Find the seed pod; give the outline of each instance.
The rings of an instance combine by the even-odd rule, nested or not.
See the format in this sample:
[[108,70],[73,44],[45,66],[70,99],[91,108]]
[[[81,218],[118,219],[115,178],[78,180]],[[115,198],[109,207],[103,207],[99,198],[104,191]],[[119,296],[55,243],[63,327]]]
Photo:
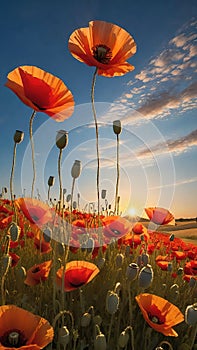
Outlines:
[[56,139],[56,144],[59,149],[63,149],[67,146],[68,142],[68,132],[64,130],[60,130],[57,132]]
[[52,230],[48,227],[44,229],[43,232],[43,237],[46,243],[47,241],[49,243],[51,241],[52,235]]
[[185,311],[185,321],[188,325],[192,325],[192,326],[196,324],[197,322],[197,303],[195,303],[195,304],[187,306],[187,307]]
[[2,257],[0,266],[2,274],[5,275],[6,275],[8,271],[11,264],[12,259],[10,255],[8,254],[6,254]]
[[94,350],[106,350],[107,346],[106,339],[105,335],[101,333],[102,334],[98,334],[95,339],[94,344]]
[[79,177],[81,172],[81,161],[77,160],[76,159],[72,167],[71,172],[71,176],[75,179]]
[[113,315],[118,309],[119,305],[119,296],[115,293],[112,291],[108,291],[106,301],[106,310],[107,310],[109,314]]
[[84,327],[88,327],[91,321],[91,317],[90,313],[87,312],[83,314],[81,318],[81,326]]
[[19,340],[19,333],[15,331],[13,331],[9,333],[8,338],[8,342],[10,346],[11,344],[11,347],[16,347],[14,346],[18,347],[17,344],[18,346]]
[[137,264],[133,263],[131,263],[127,268],[126,275],[129,281],[133,281],[137,276],[139,270],[139,266]]
[[14,142],[17,144],[21,143],[23,141],[24,137],[24,132],[17,130],[16,129],[14,136]]
[[101,198],[104,199],[105,199],[106,195],[106,190],[104,188],[101,193]]
[[51,187],[53,186],[55,181],[55,177],[54,176],[50,176],[48,179],[48,186]]
[[122,129],[120,120],[117,120],[113,121],[113,130],[116,135],[119,135],[121,133]]
[[148,264],[149,260],[149,255],[146,253],[142,253],[141,258],[143,265],[147,266],[146,265]]
[[127,332],[123,331],[120,335],[118,340],[118,344],[120,348],[125,348],[127,346],[129,339],[129,334]]
[[123,254],[117,254],[116,257],[116,261],[115,259],[117,268],[120,268],[122,265],[124,261],[124,257]]
[[146,288],[148,288],[151,284],[153,280],[153,270],[151,266],[151,265],[148,264],[148,265],[142,268],[140,272],[138,277],[139,287]]
[[77,208],[77,202],[75,201],[73,201],[73,207],[72,205],[73,209],[75,209]]
[[10,235],[11,240],[14,241],[18,241],[19,236],[21,231],[21,229],[17,224],[13,222],[10,226],[8,231]]
[[66,345],[69,343],[70,337],[70,333],[66,326],[64,326],[58,330],[58,343],[65,346]]

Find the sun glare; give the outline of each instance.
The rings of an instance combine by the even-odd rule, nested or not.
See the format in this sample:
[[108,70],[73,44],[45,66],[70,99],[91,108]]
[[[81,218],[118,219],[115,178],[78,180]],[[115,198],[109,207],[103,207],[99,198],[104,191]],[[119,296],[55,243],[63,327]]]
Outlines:
[[129,211],[129,213],[131,216],[135,216],[136,215],[136,211],[135,208],[131,208]]

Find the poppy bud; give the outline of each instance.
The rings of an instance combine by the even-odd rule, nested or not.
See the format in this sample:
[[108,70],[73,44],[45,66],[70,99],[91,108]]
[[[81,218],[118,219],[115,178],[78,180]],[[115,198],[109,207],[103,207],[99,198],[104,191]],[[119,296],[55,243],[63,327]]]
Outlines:
[[97,316],[94,316],[93,320],[95,324],[96,324],[100,326],[102,322],[102,319],[100,315],[95,315]]
[[169,238],[170,241],[174,241],[175,236],[173,235],[175,234],[171,234]]
[[14,142],[18,144],[22,142],[24,138],[24,132],[17,130],[16,129],[14,136]]
[[120,120],[115,120],[113,123],[113,130],[116,135],[119,135],[121,132],[122,131],[121,124]]
[[151,265],[148,264],[148,265],[142,268],[140,272],[138,277],[139,285],[140,287],[144,288],[148,288],[151,284],[153,280],[153,270],[151,266]]
[[143,265],[147,265],[149,261],[149,255],[146,253],[142,253],[141,258]]
[[129,339],[129,334],[127,332],[123,331],[120,335],[118,340],[118,344],[120,348],[125,348],[127,346]]
[[112,291],[108,291],[106,301],[106,308],[109,313],[109,314],[113,315],[118,309],[119,305],[119,296],[115,293]]
[[124,257],[123,254],[117,254],[116,257],[116,264],[117,268],[120,268],[122,265],[124,261]]
[[169,262],[167,267],[167,271],[171,272],[172,270],[172,263]]
[[106,338],[104,334],[101,333],[97,335],[95,340],[94,343],[94,350],[106,350],[107,347]]
[[195,304],[187,306],[187,307],[185,311],[185,321],[188,325],[192,325],[192,326],[196,324],[197,322],[197,303],[195,303]]
[[179,275],[181,275],[183,272],[184,271],[182,267],[179,267],[177,273]]
[[72,167],[71,172],[71,176],[75,179],[79,177],[81,172],[81,161],[77,160],[76,159]]
[[100,269],[104,266],[105,262],[105,258],[104,257],[100,257],[98,258],[96,263],[99,269]]
[[13,222],[10,226],[8,231],[10,235],[11,240],[14,241],[18,241],[19,236],[21,231],[21,229],[17,224]]
[[88,253],[92,253],[94,249],[94,239],[92,238],[88,238],[88,240],[86,242],[87,251]]
[[55,177],[54,176],[50,176],[48,180],[48,186],[51,187],[53,186],[55,181]]
[[66,202],[70,202],[71,198],[71,194],[68,194],[66,198]]
[[139,270],[139,266],[135,263],[131,263],[127,268],[126,275],[129,281],[133,281],[137,276]]
[[142,262],[142,257],[140,254],[137,258],[137,261],[136,262],[138,266],[141,266]]
[[73,203],[73,207],[72,205],[73,209],[75,209],[77,208],[77,202],[75,200]]
[[106,195],[106,190],[104,188],[101,193],[101,198],[104,199],[105,199]]
[[83,314],[81,318],[81,326],[84,327],[88,327],[91,321],[91,317],[90,313],[87,312]]
[[60,256],[63,256],[65,249],[64,244],[59,242],[58,241],[57,249]]
[[43,232],[43,237],[45,241],[45,242],[49,243],[51,241],[52,235],[52,230],[48,227],[44,229]]
[[65,346],[66,345],[69,343],[70,337],[70,333],[66,326],[63,326],[63,327],[59,329],[58,334],[58,343]]
[[128,257],[130,256],[131,248],[128,244],[125,249],[125,256]]
[[56,144],[59,149],[63,149],[67,146],[68,142],[68,132],[64,130],[60,130],[57,132],[56,139]]
[[195,287],[196,283],[196,279],[193,277],[191,277],[189,281],[189,285],[191,288]]

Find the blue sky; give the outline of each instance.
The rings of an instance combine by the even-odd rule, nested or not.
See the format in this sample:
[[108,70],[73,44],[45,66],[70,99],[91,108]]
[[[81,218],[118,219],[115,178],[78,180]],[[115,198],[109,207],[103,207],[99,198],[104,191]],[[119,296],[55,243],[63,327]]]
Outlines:
[[149,206],[163,206],[168,208],[178,217],[197,216],[197,210],[197,146],[196,96],[197,86],[197,6],[195,1],[188,0],[176,1],[172,0],[148,2],[144,0],[133,2],[124,0],[120,2],[110,1],[75,0],[70,2],[62,1],[2,1],[0,17],[1,49],[0,82],[0,146],[1,178],[0,187],[9,186],[9,179],[12,160],[13,144],[13,136],[16,129],[25,131],[25,139],[17,148],[17,160],[14,183],[15,192],[18,197],[26,188],[26,194],[30,193],[31,185],[31,169],[28,127],[31,110],[26,106],[8,89],[4,86],[8,72],[21,65],[35,65],[61,78],[73,93],[76,107],[73,116],[63,123],[56,123],[42,113],[38,113],[34,120],[34,124],[37,176],[36,189],[38,188],[44,201],[47,195],[47,179],[52,174],[56,179],[55,186],[51,190],[51,196],[58,197],[57,157],[59,153],[54,143],[56,131],[62,129],[69,131],[69,143],[63,154],[62,172],[64,188],[70,193],[71,181],[70,169],[75,159],[81,159],[83,168],[81,176],[77,182],[75,196],[78,191],[81,196],[81,205],[96,200],[96,167],[95,134],[90,102],[90,90],[94,67],[89,67],[73,58],[67,47],[68,38],[75,29],[88,26],[90,20],[102,20],[114,23],[126,29],[135,39],[137,46],[137,53],[128,61],[135,66],[135,70],[122,77],[109,78],[97,77],[95,92],[96,109],[98,113],[101,163],[101,188],[107,188],[107,200],[113,204],[116,175],[116,143],[112,128],[113,120],[120,119],[124,129],[121,135],[120,156],[121,177],[120,184],[121,208],[124,213],[135,207],[137,215],[143,214],[143,208]]

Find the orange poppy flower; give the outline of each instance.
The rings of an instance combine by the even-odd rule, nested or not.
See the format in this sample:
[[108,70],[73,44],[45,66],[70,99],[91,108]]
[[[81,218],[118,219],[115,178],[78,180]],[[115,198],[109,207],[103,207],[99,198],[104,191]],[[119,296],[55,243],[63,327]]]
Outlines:
[[30,286],[33,286],[39,284],[42,280],[42,282],[46,280],[47,279],[50,272],[51,267],[52,263],[52,260],[48,260],[50,261],[46,261],[40,264],[37,264],[28,269],[26,278],[24,282],[26,284]]
[[50,207],[46,204],[36,199],[26,198],[19,198],[15,201],[17,206],[21,209],[26,218],[30,221],[30,223],[34,224],[39,227],[41,227],[45,224],[52,221],[52,212]]
[[151,221],[158,225],[163,225],[167,224],[173,220],[174,218],[174,216],[166,209],[158,207],[152,208],[154,207],[149,207],[151,208],[145,208],[145,211],[147,215]]
[[[99,272],[98,268],[95,264],[84,261],[72,261],[68,263],[67,262],[64,277],[64,289],[66,292],[74,290],[85,285],[91,281]],[[57,271],[56,276],[56,280],[57,284],[61,289],[62,283],[62,281],[63,267],[62,267]]]
[[192,275],[197,275],[197,260],[192,260],[188,262],[187,262],[184,267],[184,270],[185,274]]
[[158,296],[151,294],[146,293],[137,295],[135,298],[141,310],[145,320],[149,325],[151,327],[157,331],[167,336],[172,336],[177,337],[178,335],[176,331],[172,327],[184,321],[184,316],[181,312],[176,306],[164,299]]
[[136,53],[136,43],[130,34],[120,27],[114,24],[103,21],[89,21],[89,27],[81,28],[74,31],[69,38],[68,48],[73,56],[80,61],[85,63],[90,66],[94,66],[98,68],[98,75],[102,75],[107,77],[120,76],[134,69],[134,66],[125,61]]
[[52,249],[50,242],[46,242],[43,237],[42,239],[39,234],[37,234],[34,239],[34,245],[35,247],[40,253],[45,254],[49,253]]
[[72,93],[68,89],[63,82],[63,81],[51,74],[37,67],[33,66],[20,66],[8,74],[8,79],[5,86],[12,90],[19,98],[22,102],[36,111],[43,112],[57,121],[62,121],[70,117],[73,113],[74,101]]
[[137,223],[133,226],[132,231],[134,234],[137,234],[141,235],[147,233],[147,230],[145,226],[140,223]]
[[132,225],[131,224],[127,219],[117,216],[107,216],[109,217],[105,217],[102,221],[103,225],[103,233],[104,237],[109,238],[109,239],[116,238],[118,239],[124,236],[132,229]]
[[5,305],[0,307],[0,330],[1,328],[0,337],[0,350],[3,350],[15,348],[23,350],[38,350],[42,349],[53,340],[54,332],[52,327],[47,320],[39,316],[33,314],[25,310],[14,305]]

